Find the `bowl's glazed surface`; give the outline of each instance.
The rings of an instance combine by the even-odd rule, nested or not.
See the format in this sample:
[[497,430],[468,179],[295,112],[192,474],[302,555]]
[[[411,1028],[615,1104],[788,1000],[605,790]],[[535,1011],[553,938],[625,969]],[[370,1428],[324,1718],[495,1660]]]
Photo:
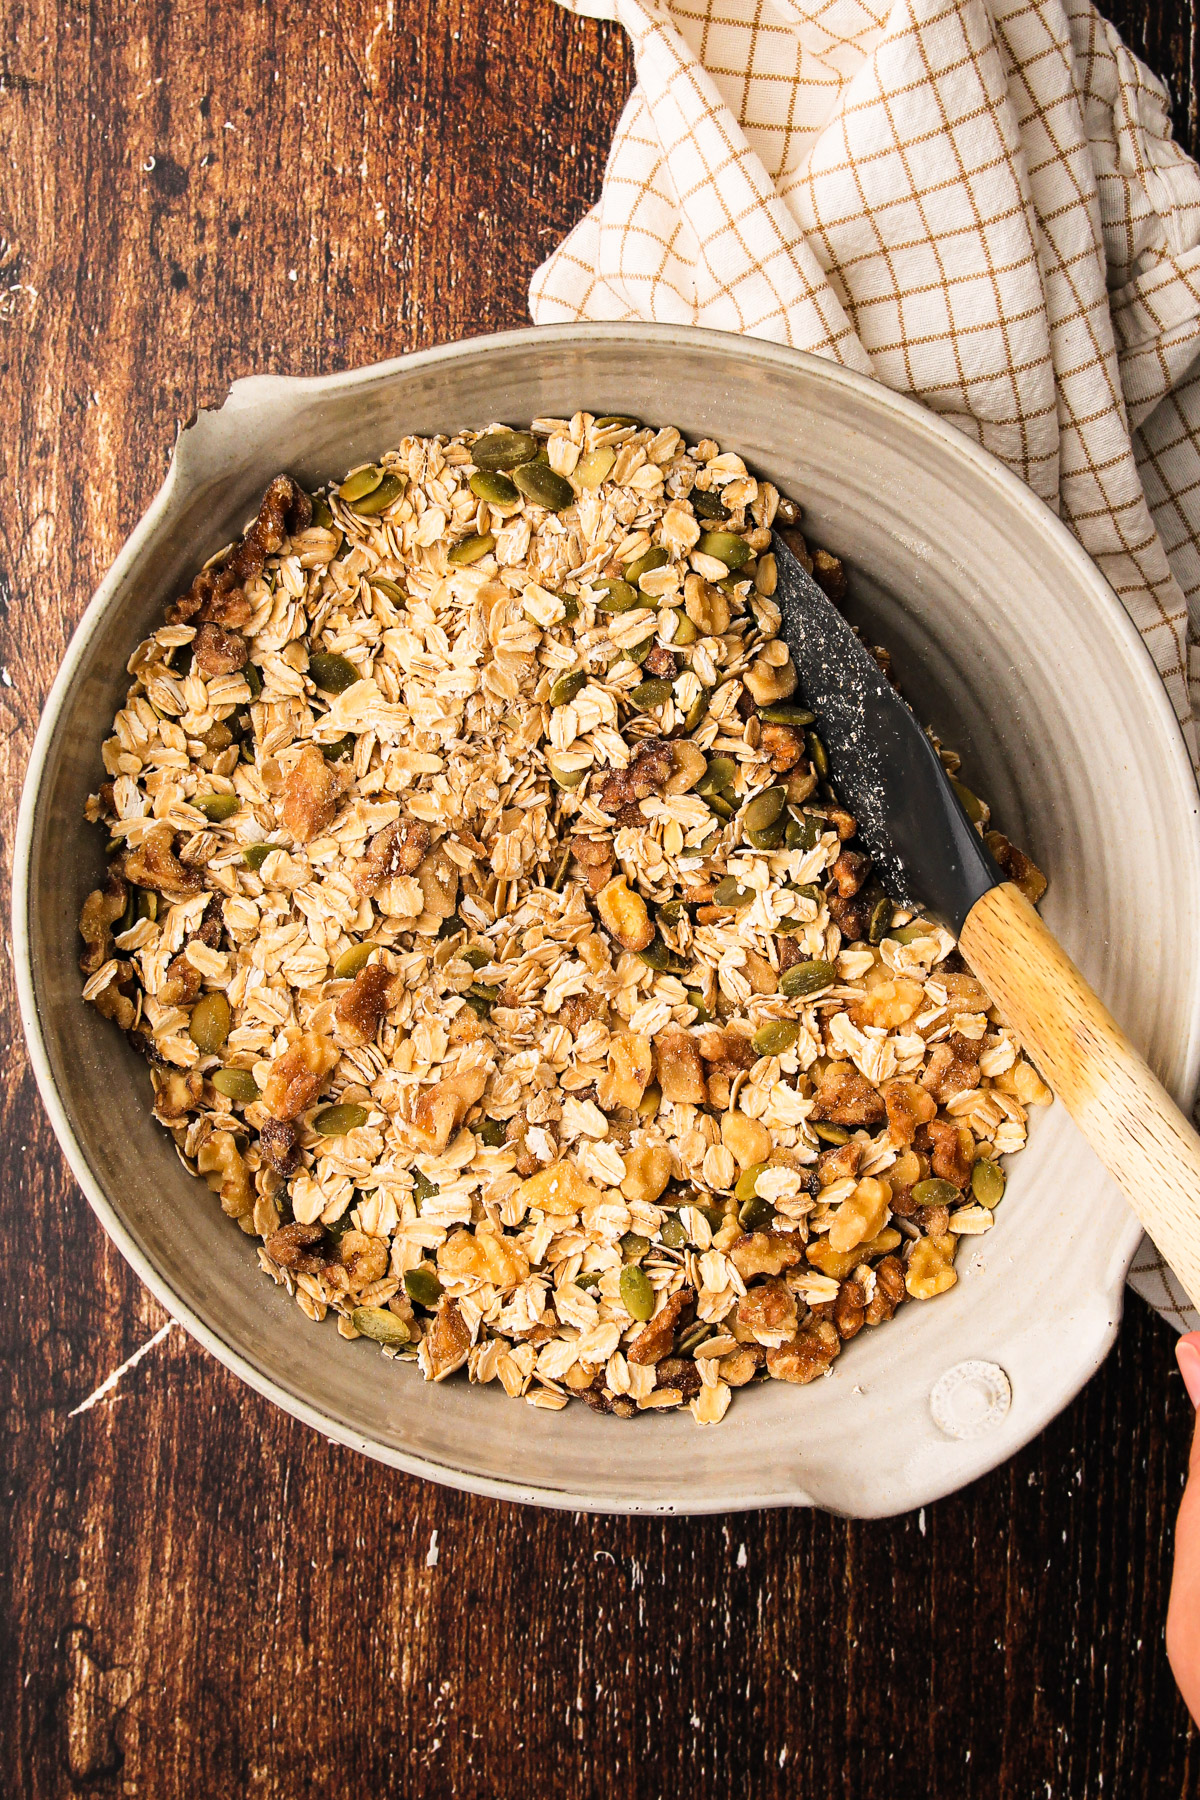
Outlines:
[[[81,1002],[76,926],[81,900],[102,869],[98,834],[82,825],[83,802],[100,778],[99,746],[126,691],[126,659],[202,561],[240,532],[271,476],[283,468],[313,486],[382,451],[403,435],[589,411],[628,412],[718,440],[803,502],[806,530],[851,564],[854,613],[887,645],[913,705],[963,757],[965,780],[991,800],[998,823],[1050,873],[1047,921],[1174,1093],[1190,1096],[1200,1064],[1200,845],[1196,793],[1181,739],[1153,665],[1115,598],[1067,532],[1009,473],[937,417],[834,365],[774,346],[683,327],[600,326],[533,330],[453,346],[324,380],[250,379],[182,434],[168,479],[85,614],[48,702],[26,779],[14,876],[14,942],[23,1015],[40,1088],[73,1170],[106,1229],[163,1303],[222,1360],[263,1393],[328,1435],[413,1472],[476,1491],[577,1509],[689,1512],[808,1503],[867,1517],[909,1509],[954,1489],[1024,1444],[1077,1390],[1111,1346],[1138,1227],[1061,1108],[1037,1116],[991,1233],[963,1244],[956,1288],[852,1342],[829,1378],[802,1389],[775,1382],[738,1395],[720,1429],[699,1430],[686,1412],[621,1423],[576,1406],[552,1415],[457,1379],[437,1386],[308,1320],[259,1273],[252,1243],[228,1222],[149,1114],[147,1069],[112,1026]],[[943,1379],[966,1360],[1000,1367],[1012,1391],[994,1371]]]

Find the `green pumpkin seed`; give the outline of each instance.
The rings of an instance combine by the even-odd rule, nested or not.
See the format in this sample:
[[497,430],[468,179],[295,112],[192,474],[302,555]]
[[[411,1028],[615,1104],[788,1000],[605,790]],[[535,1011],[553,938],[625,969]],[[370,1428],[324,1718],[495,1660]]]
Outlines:
[[502,1121],[486,1119],[477,1124],[473,1129],[476,1136],[489,1148],[498,1148],[506,1142],[506,1126]]
[[588,772],[586,768],[576,769],[562,769],[553,758],[547,757],[547,764],[551,777],[557,786],[564,791],[572,791],[580,786]]
[[326,761],[338,761],[353,753],[356,742],[355,735],[348,733],[337,740],[321,746],[322,753]]
[[319,495],[313,495],[312,500],[312,508],[311,525],[323,529],[328,529],[334,525],[334,517],[325,499]]
[[494,534],[471,535],[454,545],[447,554],[448,564],[455,566],[469,566],[480,560],[492,551],[496,542]]
[[765,851],[773,851],[783,846],[785,831],[784,823],[781,819],[773,825],[761,830],[749,830],[745,832],[746,839],[753,848]]
[[320,691],[336,695],[345,691],[363,678],[361,672],[347,657],[336,653],[317,652],[310,654],[308,672],[315,685]]
[[684,1248],[688,1242],[686,1231],[676,1216],[670,1216],[665,1220],[660,1228],[659,1235],[661,1243],[670,1249],[679,1250]]
[[828,777],[830,765],[827,752],[821,739],[816,733],[808,732],[806,739],[807,751],[814,770],[822,780]]
[[538,462],[528,462],[515,469],[513,478],[520,492],[528,499],[549,511],[557,513],[563,511],[575,501],[575,493],[569,481],[546,464]]
[[830,1121],[823,1121],[810,1120],[809,1124],[816,1136],[822,1141],[832,1145],[839,1146],[850,1141],[850,1133],[846,1128]]
[[579,486],[586,491],[596,491],[610,473],[615,463],[616,451],[607,445],[595,449],[581,457],[575,468],[574,477]]
[[243,667],[241,673],[250,689],[253,700],[257,700],[263,691],[263,683],[260,670],[252,661],[248,661]]
[[431,1309],[436,1306],[443,1292],[442,1284],[432,1264],[424,1261],[412,1269],[405,1271],[403,1279],[406,1293],[413,1303]]
[[328,1107],[313,1119],[313,1128],[320,1136],[333,1137],[344,1135],[366,1124],[369,1117],[369,1109],[358,1104],[344,1103]]
[[743,1232],[749,1233],[770,1228],[774,1221],[774,1206],[767,1199],[754,1195],[739,1207],[738,1220]]
[[737,764],[731,757],[717,756],[710,759],[705,771],[696,784],[694,791],[703,798],[715,794],[730,794],[734,792],[737,770]]
[[226,793],[214,793],[195,796],[191,804],[204,814],[212,823],[221,822],[231,817],[240,810],[242,802],[236,794]]
[[594,589],[600,590],[602,596],[597,603],[600,610],[619,613],[633,610],[640,604],[638,593],[632,585],[622,579],[606,577],[594,580],[591,584]]
[[755,897],[754,891],[750,889],[742,890],[734,876],[726,875],[716,886],[713,891],[713,902],[719,906],[740,909],[752,903]]
[[709,1013],[704,1003],[701,991],[696,989],[685,989],[688,1002],[696,1012],[698,1016],[693,1023],[700,1024],[710,1022],[713,1015]]
[[712,794],[704,797],[709,808],[721,821],[728,821],[733,815],[734,807],[730,800],[721,794]]
[[690,964],[670,950],[661,937],[656,936],[649,946],[635,954],[645,965],[658,972],[684,973],[690,969]]
[[874,903],[870,917],[868,931],[868,942],[872,945],[877,945],[883,940],[891,923],[894,908],[889,898],[882,897]]
[[677,609],[672,609],[675,613],[678,624],[671,640],[672,647],[678,646],[683,647],[693,644],[698,640],[700,634],[694,622],[683,612]]
[[593,1290],[599,1286],[601,1278],[600,1271],[586,1271],[580,1273],[575,1280],[575,1285],[585,1292]]
[[152,891],[141,889],[137,889],[136,893],[135,910],[137,919],[155,922],[158,916],[158,895]]
[[338,979],[354,978],[366,965],[375,946],[371,941],[364,941],[352,945],[339,956],[333,965],[333,978]]
[[419,1169],[413,1169],[413,1197],[419,1211],[425,1200],[435,1196],[441,1191],[439,1185],[430,1181]]
[[911,1194],[913,1201],[920,1206],[954,1206],[960,1198],[960,1191],[950,1182],[944,1179],[932,1178],[917,1183],[912,1187]]
[[673,684],[667,679],[654,678],[645,680],[629,692],[626,697],[634,708],[640,711],[654,710],[664,705],[673,697]]
[[624,1257],[627,1262],[636,1262],[648,1254],[651,1247],[650,1240],[643,1235],[632,1232],[628,1232],[620,1238],[620,1246]]
[[814,721],[815,715],[804,707],[787,703],[782,703],[759,708],[759,718],[763,723],[792,725],[801,727],[811,725]]
[[747,805],[742,815],[743,827],[748,831],[763,831],[772,826],[779,820],[786,802],[786,790],[782,787],[771,787],[757,794]]
[[980,799],[959,780],[951,775],[950,783],[972,824],[985,824],[990,814]]
[[638,585],[643,575],[654,570],[664,567],[671,561],[667,549],[657,546],[651,548],[625,568],[625,579],[632,585]]
[[1006,1184],[1005,1172],[998,1163],[987,1157],[981,1157],[974,1163],[970,1183],[973,1196],[982,1205],[990,1209],[995,1207],[1003,1197]]
[[757,1194],[757,1179],[770,1166],[766,1163],[756,1163],[743,1171],[734,1189],[735,1199],[743,1203],[753,1200]]
[[763,1026],[753,1036],[750,1043],[759,1057],[779,1055],[791,1048],[799,1034],[799,1023],[792,1020],[774,1020]]
[[214,1072],[210,1078],[213,1087],[220,1093],[230,1099],[246,1104],[255,1103],[260,1097],[260,1091],[250,1072],[240,1068],[224,1068]]
[[564,607],[564,623],[574,623],[579,615],[579,600],[577,595],[564,592],[559,592],[557,596],[562,602]]
[[502,429],[490,432],[479,438],[471,448],[471,457],[477,469],[489,472],[513,469],[522,464],[529,463],[539,452],[539,441],[530,433]]
[[649,1278],[637,1264],[630,1263],[623,1266],[619,1280],[620,1298],[632,1318],[640,1322],[646,1322],[652,1317],[655,1305],[655,1293]]
[[631,649],[624,651],[625,659],[638,666],[642,665],[657,640],[653,633]]
[[727,520],[730,515],[729,510],[715,492],[693,489],[689,497],[694,514],[698,518],[720,521]]
[[927,920],[916,920],[888,932],[886,935],[891,939],[903,945],[909,945],[920,939],[934,934],[937,928]]
[[723,563],[729,570],[738,570],[755,554],[743,538],[731,533],[719,531],[707,531],[702,533],[695,548],[700,553],[711,557]]
[[496,470],[480,469],[470,477],[469,485],[472,493],[489,504],[500,506],[513,506],[519,501],[519,491],[509,477]]
[[723,1225],[725,1221],[725,1213],[723,1207],[716,1205],[701,1205],[697,1208],[705,1219],[713,1233],[717,1232]]
[[697,1347],[712,1335],[715,1328],[710,1324],[698,1323],[692,1325],[679,1339],[677,1354],[682,1357],[692,1356]]
[[400,497],[404,488],[403,479],[393,474],[387,474],[376,488],[364,498],[356,503],[354,509],[359,516],[368,517],[379,516]]
[[823,960],[810,960],[792,966],[782,973],[779,984],[780,991],[789,998],[806,997],[817,993],[829,986],[836,980],[836,971],[832,964]]
[[405,602],[407,598],[405,591],[397,582],[389,578],[371,574],[367,578],[371,587],[377,590],[394,603],[399,604]]
[[349,504],[354,504],[377,489],[384,479],[384,471],[377,465],[368,465],[352,473],[337,490],[339,498]]
[[198,1000],[192,1011],[189,1023],[189,1034],[203,1056],[216,1054],[226,1041],[231,1027],[231,1010],[226,996],[220,992],[212,992],[204,995]]
[[662,1098],[661,1089],[657,1083],[652,1083],[647,1086],[637,1107],[638,1116],[644,1120],[650,1120],[656,1115],[660,1107]]
[[586,670],[579,669],[560,675],[552,684],[549,695],[551,707],[556,707],[569,704],[587,683],[588,675]]
[[684,728],[686,733],[692,733],[697,729],[708,711],[710,700],[709,690],[703,688],[687,711],[684,721]]
[[256,872],[260,869],[267,858],[278,846],[272,843],[262,843],[250,844],[243,853],[243,860],[246,866]]
[[477,970],[491,961],[491,955],[488,950],[480,946],[469,946],[460,953],[462,960],[466,961],[472,969]]
[[594,420],[595,429],[600,430],[619,428],[640,429],[643,422],[637,417],[630,415],[604,415]]
[[407,1344],[411,1338],[410,1328],[404,1320],[385,1308],[369,1307],[358,1307],[351,1312],[351,1323],[360,1335],[387,1347],[397,1347]]

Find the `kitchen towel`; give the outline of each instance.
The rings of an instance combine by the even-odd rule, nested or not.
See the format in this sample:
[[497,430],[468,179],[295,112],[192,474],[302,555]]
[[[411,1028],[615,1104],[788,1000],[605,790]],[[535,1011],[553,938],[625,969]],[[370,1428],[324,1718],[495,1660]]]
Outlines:
[[[637,82],[620,118],[597,204],[533,276],[530,303],[535,322],[638,318],[744,332],[833,358],[929,405],[1000,458],[1054,508],[1096,562],[1145,638],[1196,759],[1194,708],[1200,685],[1200,325],[1200,168],[1171,138],[1167,92],[1086,0],[707,0],[562,0],[572,11],[620,22],[633,42]],[[1130,1283],[1182,1330],[1200,1322],[1147,1240],[1135,1260]]]

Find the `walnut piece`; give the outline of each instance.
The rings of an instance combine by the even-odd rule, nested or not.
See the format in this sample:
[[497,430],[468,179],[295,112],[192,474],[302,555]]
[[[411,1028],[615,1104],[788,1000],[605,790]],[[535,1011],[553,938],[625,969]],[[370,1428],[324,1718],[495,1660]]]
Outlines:
[[621,1107],[637,1109],[654,1072],[654,1050],[650,1038],[626,1031],[614,1032],[608,1047],[606,1072],[597,1081],[597,1101],[603,1111],[610,1113]]
[[672,1027],[659,1033],[654,1040],[659,1085],[664,1100],[675,1103],[703,1104],[706,1096],[705,1078],[699,1047],[695,1038],[680,1027]]
[[1030,902],[1036,904],[1044,894],[1048,885],[1046,876],[1026,854],[1011,843],[1003,833],[992,829],[985,834],[985,843],[1006,877],[1015,884]]
[[621,1191],[627,1200],[655,1203],[667,1186],[672,1174],[672,1159],[670,1150],[664,1145],[634,1147],[624,1153],[625,1174],[620,1184]]
[[237,630],[229,630],[215,623],[207,622],[199,626],[193,641],[193,667],[206,680],[232,673],[244,668],[248,658],[248,642]]
[[866,1177],[857,1183],[855,1190],[837,1209],[830,1223],[827,1240],[834,1251],[845,1252],[876,1236],[885,1224],[892,1192],[888,1182],[874,1177]]
[[726,1113],[721,1122],[722,1142],[734,1157],[742,1172],[767,1160],[771,1152],[772,1142],[769,1131],[758,1121],[739,1111]]
[[761,753],[767,757],[774,773],[783,773],[792,769],[800,762],[804,754],[804,743],[801,734],[793,727],[785,725],[767,725],[762,728],[759,745]]
[[295,1119],[316,1101],[326,1078],[339,1060],[340,1051],[330,1038],[314,1032],[307,1032],[272,1064],[262,1096],[263,1104],[274,1119],[287,1122]]
[[921,1080],[922,1085],[940,1105],[944,1105],[960,1094],[976,1087],[979,1080],[979,1044],[954,1031],[948,1040],[935,1046]]
[[437,1252],[437,1267],[442,1276],[454,1280],[470,1279],[489,1282],[499,1290],[510,1290],[526,1280],[531,1270],[528,1259],[515,1242],[496,1229],[483,1225],[474,1233],[465,1229],[454,1231]]
[[656,1364],[672,1353],[676,1328],[683,1316],[689,1313],[695,1302],[695,1292],[686,1286],[669,1296],[663,1306],[637,1335],[626,1350],[626,1360],[636,1365]]
[[254,1210],[255,1194],[251,1172],[238,1150],[232,1132],[218,1131],[211,1134],[199,1148],[196,1159],[198,1172],[206,1177],[209,1188],[219,1194],[223,1211],[231,1218],[242,1219]]
[[803,1385],[826,1373],[840,1352],[841,1342],[835,1326],[828,1320],[817,1320],[784,1345],[767,1350],[766,1360],[768,1371],[773,1378]]
[[905,1282],[903,1266],[898,1257],[889,1254],[875,1266],[875,1290],[865,1309],[865,1323],[870,1327],[890,1320],[905,1297]]
[[883,1093],[887,1113],[889,1142],[898,1147],[911,1145],[918,1127],[928,1123],[936,1115],[936,1104],[931,1095],[914,1082],[901,1078],[888,1082]]
[[333,820],[348,783],[347,775],[340,765],[326,760],[319,748],[308,743],[284,781],[282,791],[282,823],[297,845],[306,845],[325,831]]
[[481,1099],[487,1084],[487,1070],[477,1064],[444,1078],[421,1092],[414,1108],[411,1129],[423,1148],[436,1152],[443,1150],[450,1140],[452,1134],[463,1121],[472,1106]]
[[654,939],[655,929],[650,919],[645,902],[640,895],[629,889],[626,876],[622,873],[604,886],[597,895],[596,905],[601,921],[609,932],[624,949],[633,952],[647,948]]
[[581,1211],[584,1207],[602,1201],[602,1191],[586,1181],[572,1161],[561,1159],[524,1181],[516,1191],[511,1203],[527,1210],[537,1209],[550,1216],[565,1216]]
[[372,963],[361,969],[349,988],[339,997],[334,1010],[341,1032],[342,1039],[349,1047],[360,1047],[373,1041],[380,1023],[394,1002],[394,990],[403,984],[381,963]]
[[299,1135],[295,1125],[287,1121],[268,1119],[262,1125],[259,1135],[259,1149],[264,1162],[281,1176],[287,1177],[294,1174],[300,1163]]
[[598,803],[602,810],[611,813],[649,796],[663,793],[674,768],[673,748],[669,742],[657,739],[644,741],[626,769],[609,774],[600,790]]
[[937,1296],[956,1284],[957,1277],[952,1264],[959,1239],[951,1232],[938,1237],[922,1237],[914,1245],[906,1267],[905,1284],[908,1294],[914,1298],[922,1300]]
[[409,875],[417,870],[428,851],[431,839],[429,826],[418,820],[406,819],[393,822],[374,835],[367,846],[365,857],[356,867],[353,877],[354,890],[360,899],[372,895],[383,882],[399,875]]
[[804,1249],[793,1234],[770,1231],[756,1231],[741,1236],[731,1245],[728,1254],[743,1281],[749,1282],[759,1275],[777,1276],[801,1262]]
[[312,504],[308,495],[290,476],[283,474],[274,477],[266,490],[254,525],[219,567],[211,566],[198,573],[188,591],[168,607],[166,616],[169,623],[181,623],[196,618],[238,627],[248,623],[252,610],[242,586],[261,572],[267,555],[279,551],[287,534],[296,534],[308,528],[312,517]]
[[162,1121],[170,1123],[178,1120],[199,1107],[202,1098],[204,1082],[198,1070],[169,1069],[154,1075],[155,1099],[155,1112]]
[[111,926],[123,916],[128,900],[128,885],[116,870],[112,869],[108,873],[104,887],[93,891],[86,898],[80,915],[79,932],[87,947],[78,964],[86,976],[94,975],[110,957],[113,947]]
[[934,1119],[924,1129],[932,1146],[931,1163],[934,1176],[949,1181],[957,1188],[964,1188],[970,1179],[974,1157],[974,1142],[968,1127],[960,1127],[949,1121]]
[[139,886],[156,891],[172,902],[190,898],[202,890],[204,883],[199,871],[182,863],[173,852],[173,829],[168,823],[159,823],[149,830],[139,846],[127,846],[122,855],[120,868],[127,879]]
[[736,1314],[739,1338],[745,1333],[754,1341],[768,1348],[776,1348],[793,1338],[796,1332],[798,1316],[796,1298],[781,1279],[773,1278],[752,1286],[738,1302]]
[[886,1116],[885,1098],[850,1063],[832,1062],[823,1071],[814,1101],[810,1117],[846,1125],[881,1124]]
[[436,1382],[443,1380],[466,1362],[472,1338],[455,1300],[443,1295],[432,1325],[421,1345],[420,1358],[428,1378]]
[[351,1287],[360,1290],[381,1279],[388,1269],[389,1247],[387,1239],[371,1236],[353,1229],[344,1233],[338,1247],[338,1261],[345,1269]]

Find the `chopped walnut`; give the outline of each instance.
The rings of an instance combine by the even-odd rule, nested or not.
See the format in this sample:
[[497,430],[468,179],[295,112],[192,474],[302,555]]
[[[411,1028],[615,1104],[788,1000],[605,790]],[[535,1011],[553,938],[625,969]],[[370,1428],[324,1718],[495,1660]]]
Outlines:
[[760,1275],[776,1276],[802,1262],[803,1247],[793,1234],[762,1230],[740,1236],[731,1246],[728,1254],[743,1281],[748,1283]]
[[262,1125],[259,1136],[259,1149],[264,1162],[277,1173],[285,1177],[292,1175],[300,1165],[299,1135],[295,1125],[287,1121],[268,1119]]
[[345,1269],[351,1287],[360,1290],[381,1279],[387,1272],[389,1253],[388,1240],[352,1229],[344,1233],[338,1247],[338,1260]]
[[608,1047],[606,1071],[601,1075],[596,1085],[598,1105],[609,1114],[621,1107],[637,1109],[654,1072],[654,1050],[650,1038],[626,1031],[618,1031],[613,1034]]
[[734,1157],[740,1169],[744,1172],[757,1164],[766,1162],[771,1153],[772,1140],[765,1126],[740,1111],[726,1113],[721,1122],[722,1142]]
[[1011,843],[1003,833],[993,830],[985,833],[985,842],[1007,879],[1013,882],[1031,903],[1036,904],[1044,894],[1048,885],[1046,876],[1027,855]]
[[202,983],[200,971],[192,964],[184,953],[180,952],[168,964],[164,979],[156,997],[162,1006],[175,1006],[190,1007],[199,995]]
[[628,767],[608,775],[600,791],[597,804],[606,812],[614,813],[626,805],[663,792],[674,768],[671,743],[658,739],[642,742]]
[[783,1280],[774,1278],[753,1285],[739,1301],[736,1312],[738,1338],[744,1335],[766,1347],[777,1347],[791,1339],[795,1334],[798,1320],[796,1299]]
[[372,963],[361,969],[349,988],[339,997],[334,1010],[341,1032],[342,1040],[351,1047],[359,1047],[372,1042],[382,1020],[394,1002],[394,990],[403,985],[382,963]]
[[865,998],[850,1008],[851,1022],[861,1029],[875,1027],[889,1031],[896,1030],[914,1017],[924,1003],[923,989],[920,983],[907,977],[901,976],[869,983]]
[[167,609],[168,623],[181,623],[196,618],[236,626],[246,625],[251,618],[251,608],[242,586],[261,572],[266,556],[281,549],[286,535],[304,531],[312,520],[312,501],[290,476],[282,474],[273,479],[266,490],[254,525],[219,567],[210,566],[198,573],[189,590]]
[[207,680],[235,672],[245,667],[248,657],[248,642],[238,631],[226,629],[218,624],[208,622],[200,626],[193,641],[193,665],[198,673]]
[[231,1218],[242,1219],[254,1210],[255,1194],[251,1172],[238,1150],[232,1132],[218,1131],[211,1134],[199,1148],[196,1159],[198,1172],[206,1177],[209,1187],[220,1196],[222,1210]]
[[759,746],[761,753],[767,757],[774,773],[783,773],[795,767],[802,759],[805,749],[803,737],[794,727],[783,725],[767,725],[762,728]]
[[664,1305],[633,1340],[626,1351],[626,1361],[639,1365],[656,1364],[671,1353],[674,1343],[674,1333],[681,1319],[690,1312],[695,1303],[695,1292],[689,1287],[683,1287],[667,1299]]
[[838,896],[844,899],[851,899],[860,892],[871,872],[872,866],[871,859],[863,853],[843,848],[830,870],[830,876],[836,887]]
[[319,748],[308,743],[283,782],[282,823],[297,844],[303,846],[322,834],[332,822],[348,784],[347,776],[341,765],[326,760]]
[[426,1149],[439,1152],[446,1147],[454,1130],[462,1123],[470,1109],[483,1096],[487,1083],[487,1071],[477,1065],[444,1078],[422,1091],[413,1111],[412,1132]]
[[150,828],[139,846],[127,846],[121,856],[121,869],[127,879],[137,885],[158,892],[171,902],[186,899],[200,892],[205,884],[199,871],[182,863],[173,852],[173,829],[168,823],[160,823]]
[[908,1294],[914,1298],[924,1300],[945,1292],[956,1283],[957,1277],[952,1264],[959,1239],[953,1234],[947,1233],[941,1237],[923,1237],[914,1244],[906,1266],[905,1283]]
[[272,1063],[262,1098],[266,1110],[278,1121],[292,1121],[315,1102],[328,1075],[339,1061],[340,1051],[330,1038],[314,1032],[308,1032]]
[[670,1150],[664,1145],[644,1146],[630,1148],[624,1155],[625,1174],[620,1184],[622,1194],[629,1200],[651,1203],[656,1202],[667,1186],[672,1174],[672,1158]]
[[557,1016],[564,1026],[576,1038],[590,1020],[606,1018],[608,1009],[607,998],[603,994],[593,993],[571,996],[564,1000]]
[[811,1117],[845,1125],[872,1125],[882,1123],[887,1113],[883,1095],[849,1063],[833,1062],[824,1069],[812,1106]]
[[419,820],[403,819],[387,825],[370,839],[364,858],[356,867],[352,878],[355,892],[361,898],[370,896],[386,881],[398,875],[408,875],[415,872],[428,852],[431,839],[429,827]]
[[936,1177],[949,1181],[958,1188],[964,1188],[970,1180],[974,1158],[974,1144],[969,1128],[956,1126],[953,1122],[934,1119],[922,1128],[930,1142],[932,1171]]
[[873,904],[868,893],[861,892],[852,898],[844,898],[835,891],[828,898],[830,916],[841,932],[844,940],[848,943],[865,942],[868,935]]
[[825,592],[828,598],[836,604],[840,603],[846,596],[847,584],[844,567],[840,559],[826,551],[818,549],[813,552],[813,576]]
[[[527,1137],[530,1126],[529,1120],[522,1115],[518,1115],[508,1121],[505,1134],[506,1142],[517,1146],[516,1173],[524,1178],[533,1175],[543,1164],[543,1160],[528,1146]],[[557,1133],[552,1121],[537,1127],[546,1134],[557,1152]]]
[[110,870],[103,888],[92,891],[86,898],[80,916],[79,931],[87,947],[78,965],[84,974],[90,976],[96,973],[110,957],[113,947],[111,927],[125,912],[128,899],[128,885],[116,870]]
[[647,674],[654,677],[674,680],[677,673],[677,665],[674,653],[666,646],[656,643],[646,657],[643,667]]
[[826,1373],[840,1352],[841,1341],[836,1328],[830,1320],[820,1320],[807,1327],[786,1344],[767,1350],[766,1359],[768,1371],[773,1378],[803,1385]]
[[199,1107],[203,1095],[204,1081],[198,1070],[169,1069],[154,1075],[155,1099],[155,1112],[164,1123],[173,1123]]
[[137,1012],[134,996],[137,990],[133,967],[128,963],[122,962],[117,965],[115,974],[98,993],[92,997],[91,1003],[97,1012],[116,1023],[121,1030],[128,1031],[133,1027]]
[[898,1078],[889,1082],[882,1091],[887,1111],[889,1141],[898,1148],[911,1145],[918,1127],[927,1123],[936,1115],[936,1104],[931,1095],[916,1083],[902,1078]]
[[699,1394],[702,1384],[698,1367],[693,1359],[667,1356],[656,1364],[656,1388],[672,1388],[678,1390],[684,1402],[689,1402]]
[[639,894],[629,888],[626,875],[622,873],[603,887],[597,896],[596,905],[602,923],[623,949],[634,952],[647,948],[654,940],[655,928],[649,917],[645,902]]
[[921,1080],[922,1085],[938,1103],[944,1105],[958,1095],[978,1086],[980,1045],[956,1032],[951,1034],[948,1040],[935,1046]]
[[741,1387],[751,1381],[758,1369],[765,1361],[765,1353],[761,1347],[752,1345],[741,1345],[720,1359],[718,1365],[720,1377],[729,1387]]
[[706,1094],[704,1072],[697,1040],[679,1027],[673,1027],[659,1033],[654,1040],[659,1085],[664,1100],[675,1103],[703,1104]]
[[312,1248],[322,1243],[325,1233],[320,1223],[303,1224],[297,1221],[286,1224],[267,1237],[264,1246],[266,1254],[280,1267],[296,1273],[319,1274],[326,1266],[327,1258]]
[[843,1201],[832,1217],[828,1234],[829,1245],[835,1252],[845,1252],[876,1236],[886,1221],[892,1192],[888,1183],[875,1177],[866,1177],[858,1182],[852,1194]]
[[837,1181],[857,1176],[865,1148],[861,1142],[852,1139],[846,1143],[830,1148],[819,1154],[817,1164],[820,1186],[828,1186]]
[[833,1322],[843,1342],[849,1341],[861,1330],[865,1321],[866,1295],[862,1284],[853,1278],[840,1283],[837,1297],[833,1304]]
[[421,887],[425,912],[435,919],[450,918],[454,913],[457,897],[459,874],[457,867],[440,845],[426,856],[416,871],[417,879]]
[[875,1285],[874,1292],[865,1309],[865,1323],[870,1327],[890,1320],[905,1297],[904,1270],[899,1258],[893,1255],[887,1255],[874,1267]]

